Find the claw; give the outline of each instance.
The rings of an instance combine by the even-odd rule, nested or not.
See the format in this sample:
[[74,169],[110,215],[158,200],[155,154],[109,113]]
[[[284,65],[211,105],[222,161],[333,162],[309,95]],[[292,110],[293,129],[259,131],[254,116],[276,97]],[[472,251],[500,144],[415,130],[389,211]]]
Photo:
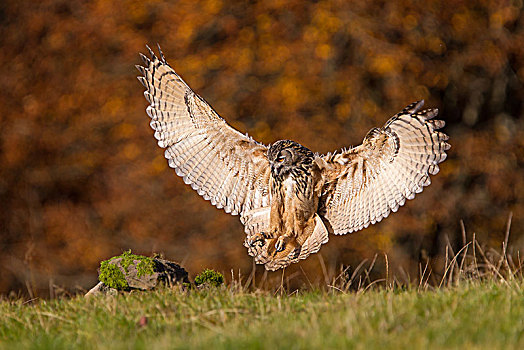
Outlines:
[[263,243],[261,245],[262,247],[265,243],[266,238],[265,237],[264,233],[255,233],[251,238],[248,243],[251,247],[253,247],[259,242]]
[[284,236],[280,236],[277,240],[275,244],[276,251],[279,252],[283,251],[285,248],[286,244],[285,240],[286,241]]
[[271,239],[275,238],[276,235],[270,231],[271,232],[261,232],[261,233],[265,239]]

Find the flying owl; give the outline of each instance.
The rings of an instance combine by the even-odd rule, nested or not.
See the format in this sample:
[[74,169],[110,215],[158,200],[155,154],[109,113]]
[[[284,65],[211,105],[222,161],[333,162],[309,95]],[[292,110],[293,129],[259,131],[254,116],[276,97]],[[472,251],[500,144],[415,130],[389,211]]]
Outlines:
[[381,221],[430,184],[430,176],[439,172],[438,164],[446,159],[445,151],[449,149],[448,136],[438,130],[445,125],[444,121],[432,119],[439,113],[437,109],[422,109],[423,101],[413,103],[394,116],[382,128],[372,128],[359,146],[322,156],[293,141],[280,139],[267,147],[228,125],[204,99],[195,93],[169,65],[160,49],[159,57],[148,47],[150,58],[140,54],[145,66],[136,66],[141,74],[138,79],[146,88],[144,94],[150,105],[145,109],[151,120],[150,124],[169,164],[183,180],[213,205],[233,215],[239,215],[246,234],[244,245],[257,264],[264,264],[267,270],[277,270],[319,251],[321,245],[328,242],[329,234],[342,235],[357,231]]

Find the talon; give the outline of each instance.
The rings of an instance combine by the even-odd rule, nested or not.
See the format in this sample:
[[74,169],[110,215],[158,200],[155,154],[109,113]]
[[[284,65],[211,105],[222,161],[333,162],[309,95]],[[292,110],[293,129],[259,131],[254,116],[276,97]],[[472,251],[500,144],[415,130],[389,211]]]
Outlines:
[[279,252],[283,251],[285,248],[286,243],[285,242],[285,237],[281,236],[280,236],[275,244],[276,251]]
[[249,242],[250,247],[253,247],[259,242],[263,243],[261,245],[262,247],[265,243],[265,239],[264,233],[257,233],[253,235]]
[[275,234],[274,234],[270,232],[261,232],[262,236],[266,239],[271,239],[275,238]]

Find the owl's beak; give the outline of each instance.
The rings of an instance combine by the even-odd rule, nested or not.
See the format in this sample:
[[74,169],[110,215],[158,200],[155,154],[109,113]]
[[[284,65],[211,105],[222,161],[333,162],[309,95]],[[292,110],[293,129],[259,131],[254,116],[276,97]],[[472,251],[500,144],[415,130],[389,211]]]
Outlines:
[[282,176],[282,175],[284,168],[281,163],[274,163],[270,166],[273,176],[278,177]]
[[278,176],[280,175],[280,168],[279,164],[272,163],[270,166],[271,171],[273,175]]

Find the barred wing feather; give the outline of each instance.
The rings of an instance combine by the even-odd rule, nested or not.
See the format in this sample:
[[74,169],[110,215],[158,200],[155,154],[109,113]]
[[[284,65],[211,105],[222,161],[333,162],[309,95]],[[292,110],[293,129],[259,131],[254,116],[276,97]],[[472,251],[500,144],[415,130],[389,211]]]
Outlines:
[[170,167],[174,168],[177,174],[199,194],[218,208],[222,208],[233,215],[240,215],[243,222],[243,213],[258,208],[269,206],[269,180],[270,172],[266,146],[239,132],[231,127],[198,95],[193,91],[169,65],[160,50],[160,58],[148,47],[150,58],[141,55],[145,66],[136,66],[142,75],[137,78],[146,88],[144,95],[150,104],[146,110],[151,119],[150,123],[159,146],[165,149],[165,156]]
[[435,175],[439,170],[438,164],[446,159],[445,151],[449,149],[448,136],[438,130],[444,126],[444,121],[431,119],[438,115],[438,109],[430,109],[419,111],[423,104],[423,100],[410,105],[393,117],[381,128],[372,129],[365,138],[362,145],[337,154],[329,154],[321,158],[326,182],[321,199],[320,213],[326,218],[335,234],[345,234],[360,230],[380,221],[389,215],[391,211],[396,212],[400,206],[404,205],[406,200],[412,198],[430,184],[430,175]]

